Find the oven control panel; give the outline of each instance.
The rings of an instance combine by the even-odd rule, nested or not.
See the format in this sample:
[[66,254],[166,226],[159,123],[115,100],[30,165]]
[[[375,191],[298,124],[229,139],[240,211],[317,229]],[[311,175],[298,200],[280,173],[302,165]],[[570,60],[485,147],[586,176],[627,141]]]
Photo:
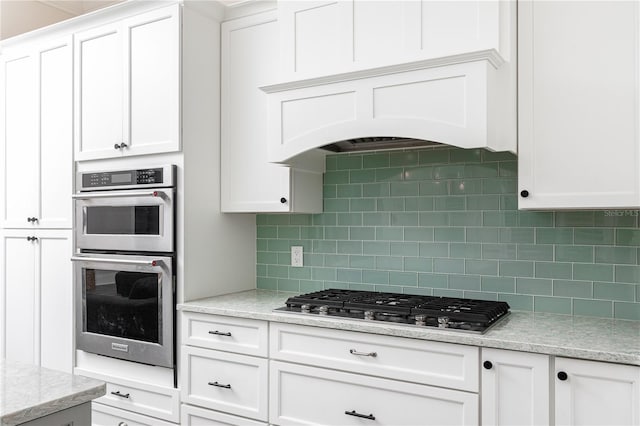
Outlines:
[[109,189],[121,189],[151,187],[170,187],[174,186],[175,166],[163,166],[165,167],[112,171],[87,172],[78,173],[78,185],[80,191],[102,190]]

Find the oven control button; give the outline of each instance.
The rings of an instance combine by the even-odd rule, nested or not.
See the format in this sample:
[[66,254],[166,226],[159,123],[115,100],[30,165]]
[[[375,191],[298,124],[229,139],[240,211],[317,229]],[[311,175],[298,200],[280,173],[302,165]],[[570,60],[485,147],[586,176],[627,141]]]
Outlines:
[[364,319],[367,320],[375,320],[375,315],[373,311],[364,311]]
[[301,312],[304,313],[310,313],[310,305],[308,304],[304,304],[302,305],[301,306]]
[[426,315],[415,315],[415,325],[424,326],[426,325]]
[[321,306],[318,309],[320,315],[328,315],[329,307],[325,305]]

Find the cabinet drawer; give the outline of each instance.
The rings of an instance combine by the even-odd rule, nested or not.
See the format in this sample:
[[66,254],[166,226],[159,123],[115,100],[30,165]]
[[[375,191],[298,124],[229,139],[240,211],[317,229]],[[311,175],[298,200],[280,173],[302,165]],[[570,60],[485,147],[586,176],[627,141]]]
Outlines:
[[380,425],[478,425],[478,394],[470,393],[365,376],[287,363],[272,361],[270,368],[270,396],[270,422],[278,425],[297,424],[349,425],[375,424]]
[[233,414],[261,420],[267,420],[267,406],[268,394],[267,379],[268,375],[267,360],[259,358],[192,347],[183,346],[181,363],[183,370],[181,387],[182,401],[193,404]]
[[452,388],[475,392],[479,391],[479,349],[475,347],[453,344],[321,328],[272,323],[270,335],[270,355],[271,359],[295,362],[418,383]]
[[99,403],[123,409],[173,422],[179,422],[179,390],[172,388],[166,388],[158,386],[118,379],[117,381],[106,381],[106,395],[95,400]]
[[248,419],[201,408],[183,404],[181,408],[181,425],[186,426],[207,426],[218,425],[241,426],[267,426],[267,423],[250,420]]
[[264,321],[204,314],[185,312],[183,315],[182,328],[183,344],[250,355],[266,357],[268,353],[268,323]]
[[127,411],[94,402],[92,404],[92,426],[176,426],[175,424],[163,421],[158,419]]

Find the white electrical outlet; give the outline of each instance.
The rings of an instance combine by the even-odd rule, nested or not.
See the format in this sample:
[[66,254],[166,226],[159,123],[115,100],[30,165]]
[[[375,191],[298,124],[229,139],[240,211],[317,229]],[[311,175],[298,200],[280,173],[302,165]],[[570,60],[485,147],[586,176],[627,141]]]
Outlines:
[[296,267],[302,267],[303,265],[303,247],[301,246],[291,246],[291,266]]

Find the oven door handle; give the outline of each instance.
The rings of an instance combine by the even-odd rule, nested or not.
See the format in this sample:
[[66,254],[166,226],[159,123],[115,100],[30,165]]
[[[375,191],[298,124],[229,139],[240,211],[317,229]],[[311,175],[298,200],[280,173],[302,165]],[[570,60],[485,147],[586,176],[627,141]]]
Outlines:
[[157,266],[164,261],[160,260],[138,260],[118,259],[104,258],[94,257],[72,256],[71,259],[73,261],[84,261],[106,263],[124,264],[131,265],[137,265],[153,267]]
[[84,193],[72,194],[72,199],[91,199],[112,198],[116,197],[120,198],[125,197],[138,197],[142,196],[166,198],[165,191],[155,190],[153,191],[141,191],[111,192],[89,193]]

